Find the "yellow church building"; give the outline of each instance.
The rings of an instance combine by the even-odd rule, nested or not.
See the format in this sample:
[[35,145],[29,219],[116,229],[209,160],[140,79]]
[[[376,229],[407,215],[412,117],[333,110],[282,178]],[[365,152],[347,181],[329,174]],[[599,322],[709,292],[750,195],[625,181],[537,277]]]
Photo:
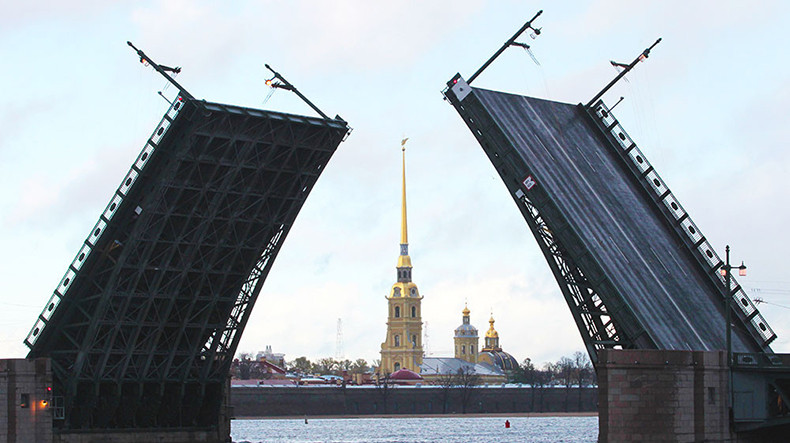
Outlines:
[[454,330],[454,339],[455,357],[466,361],[470,363],[478,363],[478,352],[477,348],[479,339],[477,328],[471,325],[470,320],[470,311],[465,304],[462,314],[462,324]]
[[460,370],[473,372],[480,377],[482,383],[506,383],[508,371],[515,369],[518,365],[517,361],[509,354],[503,351],[499,343],[499,336],[495,329],[493,315],[489,321],[490,326],[485,336],[485,345],[481,350],[478,346],[479,340],[478,331],[470,322],[470,311],[466,305],[462,313],[462,324],[455,329],[454,338],[455,357],[424,357],[422,337],[421,302],[423,298],[420,294],[416,284],[412,280],[412,265],[408,249],[408,239],[406,197],[405,146],[406,138],[402,142],[402,194],[400,254],[397,261],[397,279],[386,298],[388,306],[387,329],[385,340],[381,345],[381,361],[376,371],[381,377],[405,369],[418,373],[427,383],[438,382],[444,375],[456,373]]
[[425,357],[420,368],[420,374],[427,383],[444,383],[448,374],[456,374],[459,370],[472,372],[479,377],[479,382],[483,384],[499,384],[506,383],[508,379],[508,372],[519,366],[514,358],[499,347],[498,334],[493,327],[493,316],[490,321],[490,327],[486,334],[486,344],[483,348],[478,350],[478,344],[479,340],[478,331],[470,322],[470,311],[466,305],[462,313],[462,323],[454,330],[454,341],[455,353],[454,357]]
[[381,346],[381,361],[378,371],[382,375],[395,372],[401,369],[408,369],[417,373],[423,361],[421,306],[422,297],[416,285],[412,280],[412,265],[408,250],[408,240],[406,198],[405,163],[405,138],[402,143],[402,214],[400,252],[397,263],[397,281],[392,287],[389,294],[386,298],[388,302],[387,336]]

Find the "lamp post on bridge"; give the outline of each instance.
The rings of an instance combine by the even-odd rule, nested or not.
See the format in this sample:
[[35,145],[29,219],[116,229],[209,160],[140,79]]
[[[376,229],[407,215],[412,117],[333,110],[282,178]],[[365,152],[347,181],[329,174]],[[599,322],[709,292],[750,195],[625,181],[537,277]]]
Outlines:
[[725,263],[720,270],[721,275],[725,277],[726,299],[725,298],[726,320],[726,339],[727,361],[728,368],[731,368],[733,363],[732,356],[731,325],[731,313],[732,309],[731,304],[732,299],[731,280],[731,273],[732,269],[738,269],[739,273],[739,276],[746,276],[746,267],[742,261],[741,265],[733,267],[730,263],[730,246],[726,244],[725,253]]

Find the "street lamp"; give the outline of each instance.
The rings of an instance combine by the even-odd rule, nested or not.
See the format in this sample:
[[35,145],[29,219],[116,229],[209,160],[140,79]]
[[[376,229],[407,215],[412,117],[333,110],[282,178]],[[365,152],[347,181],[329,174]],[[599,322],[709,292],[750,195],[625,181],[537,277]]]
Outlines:
[[731,271],[734,269],[738,269],[739,276],[746,276],[746,267],[743,262],[740,266],[731,266],[730,261],[730,247],[728,244],[725,249],[726,254],[725,255],[726,258],[725,263],[720,270],[721,275],[725,277],[725,286],[726,294],[725,298],[726,320],[726,341],[727,359],[728,367],[731,367],[733,362],[732,359],[731,328],[731,302],[732,298],[731,283]]

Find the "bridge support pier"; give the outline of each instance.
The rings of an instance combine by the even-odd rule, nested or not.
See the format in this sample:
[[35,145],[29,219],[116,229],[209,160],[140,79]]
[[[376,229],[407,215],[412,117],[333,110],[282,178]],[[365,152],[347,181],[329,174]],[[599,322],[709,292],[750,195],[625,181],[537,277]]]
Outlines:
[[693,442],[713,441],[742,443],[766,440],[731,432],[728,405],[728,377],[725,351],[608,350],[599,351],[598,371],[599,393],[599,442],[641,441],[648,442],[660,441]]
[[64,430],[58,428],[58,420],[63,418],[63,403],[52,392],[52,372],[49,358],[42,357],[33,359],[0,359],[0,439],[0,443],[17,443],[30,442],[53,443],[91,443],[100,441],[114,443],[133,443],[144,441],[167,443],[225,443],[230,440],[230,422],[233,411],[230,405],[230,384],[228,380],[216,425],[203,428],[156,428]]
[[47,388],[51,387],[52,377],[49,359],[45,358],[35,359],[0,359],[0,412],[0,443],[35,442],[52,442],[53,406],[51,395]]

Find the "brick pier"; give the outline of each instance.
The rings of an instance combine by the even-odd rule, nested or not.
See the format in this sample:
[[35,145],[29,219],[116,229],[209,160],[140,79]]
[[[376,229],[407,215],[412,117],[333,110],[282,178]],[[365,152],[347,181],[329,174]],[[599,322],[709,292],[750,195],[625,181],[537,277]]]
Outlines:
[[767,436],[736,434],[730,430],[728,403],[728,376],[725,351],[608,350],[599,352],[598,374],[599,388],[599,443],[631,441],[654,442],[749,442],[787,441]]

